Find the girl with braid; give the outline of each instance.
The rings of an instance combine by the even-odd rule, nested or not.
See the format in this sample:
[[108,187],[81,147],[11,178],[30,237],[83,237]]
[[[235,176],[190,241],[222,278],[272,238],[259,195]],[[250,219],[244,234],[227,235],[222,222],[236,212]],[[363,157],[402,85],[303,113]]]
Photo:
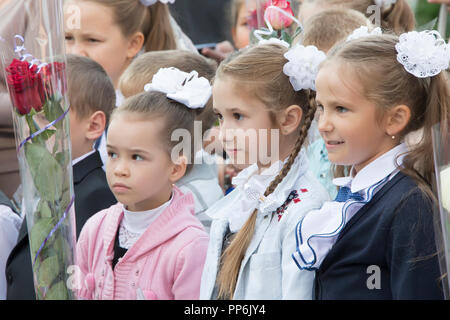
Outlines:
[[[308,211],[319,208],[328,197],[327,192],[308,169],[307,156],[302,148],[315,113],[314,94],[314,80],[318,65],[326,56],[314,47],[298,46],[290,50],[279,44],[262,44],[239,51],[220,64],[213,85],[213,106],[220,122],[219,137],[225,150],[235,166],[242,170],[233,180],[234,190],[209,208],[207,213],[212,219],[209,244],[206,261],[202,276],[200,299],[311,299],[312,286],[314,274],[308,271],[299,271],[290,256],[296,245],[294,234],[295,225]],[[262,154],[268,151],[267,160]]]

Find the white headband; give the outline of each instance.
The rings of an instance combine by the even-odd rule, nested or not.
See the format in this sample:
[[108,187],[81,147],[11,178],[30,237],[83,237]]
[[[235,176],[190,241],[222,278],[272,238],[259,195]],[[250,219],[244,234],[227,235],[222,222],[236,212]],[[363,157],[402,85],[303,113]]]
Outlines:
[[432,77],[449,68],[450,54],[450,48],[449,46],[437,31],[426,30],[421,32],[414,31],[401,34],[398,42],[395,47],[397,51],[397,59],[404,67],[408,72],[419,78]]
[[140,1],[143,5],[147,7],[152,5],[159,1],[160,2],[164,4],[170,3],[172,4],[176,1],[174,0],[140,0]]
[[144,90],[147,91],[156,91],[164,93],[169,98],[185,105],[189,108],[192,109],[204,108],[212,93],[211,85],[207,79],[203,77],[198,77],[198,73],[194,71],[187,73],[173,67],[169,68],[162,68],[152,77],[152,82],[145,85]]
[[283,66],[283,72],[288,76],[295,91],[306,89],[316,90],[315,84],[315,80],[318,72],[319,66],[326,58],[326,54],[315,47],[315,46],[305,46],[298,44],[284,54],[284,57],[290,61]]

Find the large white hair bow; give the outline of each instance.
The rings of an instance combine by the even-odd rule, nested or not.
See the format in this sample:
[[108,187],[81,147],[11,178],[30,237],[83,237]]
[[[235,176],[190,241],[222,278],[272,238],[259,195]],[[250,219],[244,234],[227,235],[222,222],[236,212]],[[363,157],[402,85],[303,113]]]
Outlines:
[[397,59],[404,67],[408,72],[419,78],[424,78],[434,76],[449,68],[449,51],[450,51],[449,47],[439,33],[435,31],[426,30],[421,32],[413,31],[400,35],[399,40],[395,47],[397,51]]
[[294,47],[284,54],[284,57],[290,61],[283,66],[283,72],[288,76],[295,91],[306,89],[316,90],[315,84],[315,80],[318,72],[319,66],[326,58],[326,54],[318,49],[314,46],[304,46],[299,44]]
[[173,4],[176,1],[174,0],[140,0],[141,3],[145,6],[150,6],[154,4],[159,1],[160,2],[164,4],[168,4],[169,3]]
[[145,85],[144,90],[147,91],[156,91],[164,93],[171,99],[181,103],[192,109],[203,108],[211,97],[212,91],[209,81],[203,77],[198,77],[198,73],[194,71],[187,73],[173,67],[169,68],[161,68],[153,77],[151,83]]

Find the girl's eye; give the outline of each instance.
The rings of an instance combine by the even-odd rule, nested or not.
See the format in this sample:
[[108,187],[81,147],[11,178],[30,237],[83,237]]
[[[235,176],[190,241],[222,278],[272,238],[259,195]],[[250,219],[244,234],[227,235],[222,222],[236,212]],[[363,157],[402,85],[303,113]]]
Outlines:
[[90,39],[89,37],[88,42],[99,42],[99,40],[91,38]]
[[70,41],[73,40],[73,37],[68,35],[66,35],[65,38],[66,41]]
[[337,112],[342,113],[346,112],[349,110],[346,108],[341,106],[337,106],[336,108]]
[[223,116],[221,114],[217,113],[215,114],[220,122],[221,121],[223,120]]
[[108,152],[108,157],[112,159],[117,158],[117,154],[113,152]]
[[144,159],[139,155],[135,154],[136,155],[132,155],[132,159],[135,160],[140,161]]
[[233,113],[233,117],[237,120],[240,121],[238,120],[242,120],[243,116],[241,114],[237,113]]
[[319,112],[323,112],[324,108],[323,105],[319,104],[317,106],[317,111]]

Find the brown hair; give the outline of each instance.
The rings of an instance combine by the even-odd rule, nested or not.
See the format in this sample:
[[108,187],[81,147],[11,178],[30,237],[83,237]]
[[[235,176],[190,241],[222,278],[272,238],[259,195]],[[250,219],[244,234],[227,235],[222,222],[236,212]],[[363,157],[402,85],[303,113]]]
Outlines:
[[314,45],[320,50],[326,52],[339,41],[344,40],[356,29],[362,26],[372,27],[370,21],[360,12],[352,9],[340,8],[332,8],[319,12],[306,21],[302,34],[302,45]]
[[[172,140],[172,134],[175,130],[180,129],[186,130],[190,133],[189,150],[189,154],[185,154],[188,158],[188,162],[185,174],[188,174],[192,168],[195,154],[194,145],[194,121],[199,109],[191,109],[180,103],[171,99],[167,98],[166,94],[160,92],[153,91],[149,92],[143,92],[129,98],[124,101],[123,105],[115,109],[111,118],[111,122],[118,114],[128,113],[137,115],[139,120],[157,120],[161,119],[164,123],[164,126],[160,133],[160,137],[167,148],[167,151],[170,156],[175,147],[181,142]],[[187,149],[181,149],[180,152]]]
[[433,182],[434,170],[432,143],[431,129],[434,124],[441,123],[442,138],[447,131],[448,121],[450,114],[450,93],[445,71],[433,77],[425,78],[419,78],[406,71],[402,64],[397,61],[397,52],[395,46],[398,42],[398,36],[385,34],[381,36],[373,36],[342,43],[332,49],[324,65],[333,61],[340,61],[347,70],[351,70],[363,87],[362,95],[379,107],[378,115],[381,117],[386,109],[401,104],[407,105],[411,112],[411,119],[399,136],[401,140],[409,133],[423,128],[423,138],[406,153],[401,171],[410,176],[417,182],[420,189],[432,199],[434,198],[431,188]]
[[147,7],[142,4],[139,0],[82,0],[98,3],[112,9],[114,14],[114,21],[120,28],[124,36],[128,37],[136,32],[142,32],[145,38],[144,47],[145,51],[176,49],[176,42],[174,33],[170,21],[170,13],[167,5],[160,2],[154,4]]
[[111,113],[115,107],[116,97],[115,90],[111,80],[101,65],[89,58],[77,55],[67,54],[67,72],[68,98],[70,105],[80,119],[87,117],[97,111],[104,111],[106,118],[108,124]]
[[[391,31],[398,34],[414,30],[415,26],[415,17],[413,12],[406,0],[398,0],[388,8],[380,8],[381,14],[380,21],[382,29]],[[364,14],[368,14],[367,11],[369,7],[375,5],[374,0],[314,0],[320,5],[327,6],[339,6],[356,10]]]
[[[275,191],[278,185],[288,173],[303,144],[315,113],[314,92],[307,90],[294,91],[289,79],[283,72],[283,66],[288,62],[284,55],[288,48],[277,45],[272,44],[268,45],[260,45],[242,50],[220,64],[216,75],[217,79],[226,77],[232,80],[234,85],[263,102],[271,114],[283,110],[291,105],[297,105],[301,107],[304,115],[299,130],[299,135],[291,154],[278,175],[270,184],[264,193],[266,197]],[[240,230],[234,237],[231,243],[222,256],[222,265],[218,277],[219,297],[229,299],[233,297],[240,266],[248,246],[253,236],[257,213],[256,209]]]
[[[184,50],[165,50],[163,51],[147,52],[137,57],[127,68],[122,75],[119,82],[119,89],[125,97],[129,97],[138,93],[143,92],[145,84],[150,83],[154,75],[161,68],[175,67],[185,72],[197,71],[200,77],[204,77],[211,82],[217,69],[217,62],[202,56],[196,53]],[[207,130],[212,127],[215,121],[215,117],[212,108],[212,99],[210,99],[195,120],[202,121],[202,134]]]

